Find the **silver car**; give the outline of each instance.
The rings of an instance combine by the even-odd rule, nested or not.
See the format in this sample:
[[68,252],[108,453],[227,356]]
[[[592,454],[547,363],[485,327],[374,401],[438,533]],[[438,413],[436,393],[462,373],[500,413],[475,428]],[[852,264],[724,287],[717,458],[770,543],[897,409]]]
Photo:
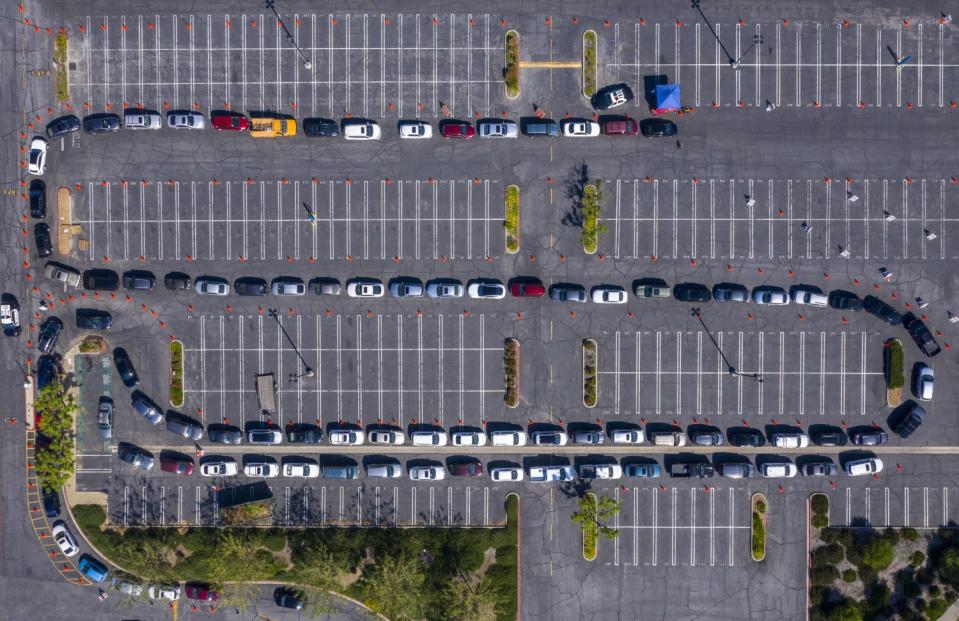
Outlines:
[[517,124],[515,121],[503,119],[505,120],[485,120],[477,123],[477,132],[480,138],[517,138],[519,133]]
[[402,466],[396,463],[371,463],[366,466],[367,474],[368,478],[399,478],[403,475],[403,470]]
[[753,302],[759,305],[789,305],[789,297],[785,290],[779,287],[771,286],[761,286],[753,289],[752,294]]
[[162,126],[162,121],[160,115],[154,112],[137,110],[139,111],[125,113],[124,118],[124,128],[129,129],[160,129]]
[[395,298],[416,297],[422,297],[424,290],[423,286],[418,280],[412,279],[396,279],[390,282],[389,287],[390,295]]
[[230,293],[230,285],[226,280],[216,277],[209,277],[203,276],[196,279],[194,289],[196,293],[201,295],[226,296]]
[[112,438],[112,429],[114,417],[114,405],[112,399],[106,396],[102,396],[99,400],[97,418],[97,427],[101,438],[105,440]]
[[933,397],[934,377],[934,373],[932,368],[923,363],[919,363],[915,370],[913,390],[916,398],[923,401],[930,401]]
[[204,432],[202,425],[185,419],[175,418],[169,418],[166,422],[166,427],[168,431],[182,437],[191,439],[195,441],[202,439]]
[[205,117],[201,113],[190,111],[171,111],[167,113],[167,126],[172,129],[203,129],[206,125]]
[[301,296],[305,294],[306,288],[304,283],[301,279],[293,277],[278,277],[273,280],[271,284],[271,290],[273,295],[280,296]]
[[427,282],[427,295],[432,298],[459,298],[463,296],[464,290],[463,286],[459,281],[451,279],[435,279]]
[[165,417],[162,411],[156,405],[146,398],[138,395],[132,399],[132,406],[134,410],[146,419],[152,425],[157,426],[163,422]]

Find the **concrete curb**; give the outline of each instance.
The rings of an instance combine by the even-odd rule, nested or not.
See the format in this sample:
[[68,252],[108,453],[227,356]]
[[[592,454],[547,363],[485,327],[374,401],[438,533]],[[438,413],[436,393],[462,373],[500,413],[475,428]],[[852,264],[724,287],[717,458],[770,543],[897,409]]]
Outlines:
[[517,492],[509,492],[506,496],[507,500],[512,496],[516,497],[517,515],[517,522],[516,527],[517,531],[516,542],[516,557],[517,561],[516,572],[516,598],[517,602],[516,621],[520,621],[522,617],[521,614],[522,607],[521,602],[522,595],[521,584],[522,571],[521,554],[521,506],[520,497]]

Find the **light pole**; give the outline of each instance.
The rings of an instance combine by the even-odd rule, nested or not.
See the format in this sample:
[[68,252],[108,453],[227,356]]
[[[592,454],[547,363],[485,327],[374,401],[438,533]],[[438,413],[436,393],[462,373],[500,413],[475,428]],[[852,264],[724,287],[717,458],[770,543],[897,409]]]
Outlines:
[[696,308],[692,308],[692,314],[700,323],[714,345],[727,368],[727,372],[734,377],[743,377],[752,379],[759,383],[763,383],[763,378],[759,373],[749,374],[743,374],[737,371],[735,367],[728,359],[702,318],[700,310],[697,306]]
[[308,71],[312,69],[312,63],[306,58],[294,37],[286,25],[286,24],[280,17],[274,6],[274,0],[265,0],[266,6],[269,9],[273,12],[284,31],[288,39],[295,49],[303,63],[303,67]]
[[738,60],[730,59],[729,63],[732,69],[738,70],[743,59],[756,47],[763,44],[763,38],[761,34],[755,34],[753,40],[753,41],[749,48],[742,54]]
[[304,377],[313,378],[315,374],[313,370],[302,356],[292,339],[281,322],[279,321],[277,309],[268,309],[268,315],[275,320],[282,333],[303,365],[305,371],[300,374],[289,374],[289,381],[295,382]]

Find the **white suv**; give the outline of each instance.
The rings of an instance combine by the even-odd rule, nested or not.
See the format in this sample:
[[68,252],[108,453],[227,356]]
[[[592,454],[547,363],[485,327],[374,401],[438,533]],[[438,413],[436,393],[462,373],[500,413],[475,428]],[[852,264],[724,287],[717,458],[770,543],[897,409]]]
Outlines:
[[448,442],[448,434],[444,431],[415,431],[410,434],[411,442],[412,446],[446,446]]
[[490,442],[492,446],[525,446],[527,443],[527,435],[525,431],[521,430],[499,430],[489,432]]
[[759,470],[761,475],[768,478],[790,478],[796,476],[797,472],[797,468],[794,464],[785,462],[774,462],[770,463],[764,463],[760,465]]
[[342,133],[345,140],[377,140],[381,138],[381,130],[378,124],[373,121],[361,119],[347,119],[342,121]]
[[883,463],[879,458],[871,457],[847,461],[843,467],[849,476],[861,476],[878,473],[883,470]]

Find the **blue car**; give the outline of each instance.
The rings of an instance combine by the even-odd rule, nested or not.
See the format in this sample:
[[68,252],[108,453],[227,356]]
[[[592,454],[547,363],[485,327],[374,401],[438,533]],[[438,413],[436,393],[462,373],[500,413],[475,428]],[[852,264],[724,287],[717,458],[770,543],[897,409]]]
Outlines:
[[88,579],[94,583],[102,583],[107,577],[108,571],[105,565],[98,560],[88,555],[84,554],[81,558],[78,567],[79,571]]
[[648,478],[659,478],[661,475],[661,468],[658,464],[652,463],[633,463],[625,465],[624,472],[627,477]]

